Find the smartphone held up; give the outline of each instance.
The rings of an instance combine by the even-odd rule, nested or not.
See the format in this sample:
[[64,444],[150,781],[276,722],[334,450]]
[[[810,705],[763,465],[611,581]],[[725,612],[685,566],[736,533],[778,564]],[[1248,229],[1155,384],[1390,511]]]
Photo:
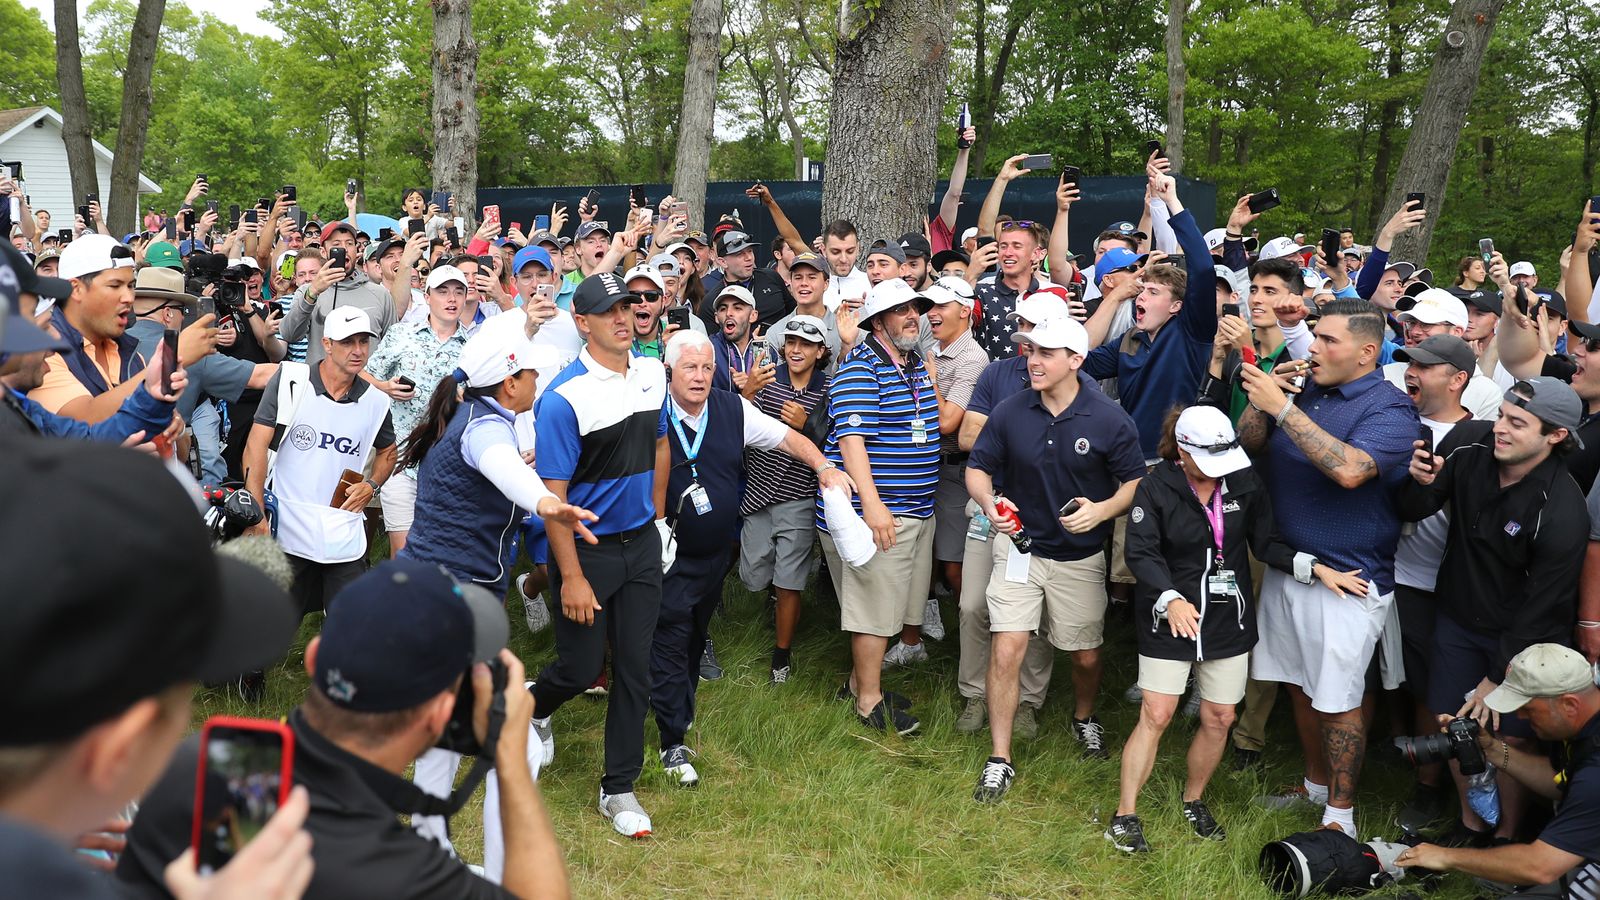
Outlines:
[[192,839],[199,874],[210,875],[223,867],[255,837],[287,800],[292,787],[294,735],[287,726],[280,722],[217,716],[208,720],[203,727],[198,764]]

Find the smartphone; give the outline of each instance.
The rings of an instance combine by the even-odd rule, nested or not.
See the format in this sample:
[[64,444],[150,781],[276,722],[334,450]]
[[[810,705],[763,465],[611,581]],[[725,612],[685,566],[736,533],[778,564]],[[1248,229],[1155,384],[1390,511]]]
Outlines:
[[364,476],[359,470],[345,469],[341,474],[329,505],[335,508],[341,508],[348,498],[349,491],[357,484],[364,480]]
[[635,184],[630,187],[630,198],[635,206],[644,207],[648,206],[648,199],[645,194],[644,184]]
[[98,193],[88,193],[85,197],[85,206],[98,203]]
[[1338,264],[1340,256],[1341,233],[1335,229],[1324,228],[1322,232],[1321,251],[1330,266]]
[[1423,451],[1429,456],[1431,465],[1434,447],[1434,434],[1432,428],[1425,424],[1421,424],[1419,430],[1418,439],[1424,444]]
[[295,185],[290,184],[282,186],[280,192],[287,203],[297,203],[297,191]]
[[293,209],[292,216],[297,228],[303,230],[306,226],[307,220],[307,216],[304,210],[298,206]]
[[425,233],[426,226],[424,222],[416,219],[407,219],[405,230],[405,234],[408,239],[415,234],[421,234]]
[[416,383],[411,378],[403,375],[395,377],[396,382],[410,388],[416,388]]
[[690,326],[689,318],[690,314],[689,308],[685,306],[676,306],[667,310],[666,315],[666,324],[675,326],[681,330],[688,330]]
[[20,160],[2,163],[8,167],[11,179],[15,181],[22,180],[23,163]]
[[487,205],[483,207],[483,220],[485,224],[499,224],[501,220],[501,211],[499,205]]
[[438,208],[441,213],[447,212],[449,207],[450,193],[446,191],[434,190],[431,195],[430,203]]
[[357,181],[354,179],[347,179],[345,193],[348,195],[353,195],[357,194]]
[[1081,169],[1075,166],[1067,165],[1062,168],[1061,179],[1062,183],[1067,186],[1075,186],[1079,184],[1081,177]]
[[241,222],[248,224],[254,224],[258,223],[258,210],[253,209],[243,210],[241,214]]
[[1036,170],[1053,168],[1053,160],[1052,155],[1048,153],[1042,154],[1032,154],[1025,157],[1020,164],[1020,168],[1024,170]]
[[196,181],[207,187],[209,181],[208,176],[204,173],[198,173],[195,178]]
[[168,241],[175,241],[177,237],[177,222],[176,217],[169,217],[165,223],[165,234]]
[[1152,139],[1146,141],[1144,147],[1144,155],[1147,160],[1153,155],[1160,158],[1166,158],[1161,141]]
[[179,211],[178,215],[180,231],[188,232],[192,232],[195,220],[192,208]]
[[77,215],[82,218],[86,228],[92,228],[92,218],[90,212],[90,208],[87,204],[77,207]]
[[535,215],[533,223],[533,227],[534,231],[549,231],[551,220],[549,215]]
[[689,205],[687,201],[674,201],[668,213],[669,216],[680,216],[687,217],[689,209]]
[[206,206],[208,211],[214,213],[219,212],[219,202],[215,200],[206,200]]
[[241,220],[241,208],[239,204],[230,204],[229,209],[229,229],[233,230],[237,229]]
[[257,199],[257,208],[264,210],[270,210],[272,206],[271,198],[262,197]]
[[62,228],[58,230],[59,243],[69,243],[73,238],[73,228]]
[[1408,192],[1405,198],[1405,207],[1410,209],[1413,205],[1418,208],[1425,208],[1426,204],[1426,196],[1424,192]]
[[1247,203],[1249,210],[1254,214],[1258,214],[1281,205],[1281,198],[1277,188],[1270,188],[1250,195]]
[[445,233],[448,244],[452,247],[460,247],[460,238],[458,229],[452,226],[446,229]]
[[263,829],[281,805],[287,801],[292,785],[294,736],[286,724],[274,721],[216,716],[203,725],[197,770],[192,838],[198,871],[203,877],[219,870]]
[[1593,217],[1600,217],[1600,194],[1590,198],[1590,204],[1589,208]]
[[179,332],[174,329],[166,329],[163,333],[159,350],[163,363],[163,369],[161,377],[161,391],[164,396],[169,396],[173,393],[172,384],[173,371],[178,367],[178,350]]
[[654,210],[649,207],[640,207],[640,217],[642,222],[647,225],[653,224],[654,219]]
[[1479,252],[1482,260],[1486,266],[1492,264],[1494,249],[1493,239],[1487,237],[1479,240]]
[[597,208],[600,196],[600,192],[596,189],[592,189],[582,198],[586,201],[588,209],[591,213],[595,212]]
[[536,298],[553,301],[555,296],[555,286],[550,284],[540,284],[535,287],[534,294]]
[[1222,305],[1221,315],[1228,316],[1241,317],[1242,313],[1242,308],[1240,303],[1228,303]]
[[1081,508],[1081,503],[1076,499],[1072,499],[1058,510],[1058,517],[1066,517],[1071,515]]
[[348,273],[349,269],[348,251],[342,247],[337,247],[329,250],[328,255],[328,259],[329,265],[337,267]]

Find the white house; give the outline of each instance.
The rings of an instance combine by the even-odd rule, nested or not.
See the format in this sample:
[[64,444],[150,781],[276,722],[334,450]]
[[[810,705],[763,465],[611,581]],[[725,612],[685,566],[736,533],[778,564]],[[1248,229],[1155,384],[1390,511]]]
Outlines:
[[[46,209],[52,213],[52,230],[71,226],[73,213],[83,200],[73,196],[69,167],[62,137],[62,117],[56,110],[46,107],[0,110],[0,161],[22,163],[22,179],[32,210]],[[113,153],[97,141],[92,141],[96,165],[96,178],[101,207],[108,206]],[[140,194],[159,193],[160,186],[142,174],[138,178]]]

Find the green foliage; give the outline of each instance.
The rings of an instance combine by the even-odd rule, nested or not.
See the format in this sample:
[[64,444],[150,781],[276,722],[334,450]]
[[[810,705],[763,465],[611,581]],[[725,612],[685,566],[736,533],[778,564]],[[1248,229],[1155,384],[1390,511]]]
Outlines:
[[0,108],[13,108],[40,105],[57,105],[56,66],[53,34],[37,11],[24,6],[17,0],[0,0],[0,35],[4,35],[9,52],[0,75]]

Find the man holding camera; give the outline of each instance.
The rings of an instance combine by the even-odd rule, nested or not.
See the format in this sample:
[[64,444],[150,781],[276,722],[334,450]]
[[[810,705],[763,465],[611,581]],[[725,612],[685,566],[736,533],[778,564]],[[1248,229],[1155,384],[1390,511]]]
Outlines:
[[280,332],[283,340],[290,343],[308,337],[307,362],[314,365],[324,357],[323,331],[325,324],[336,308],[353,307],[367,313],[376,339],[380,339],[398,317],[395,301],[382,286],[372,283],[359,269],[356,247],[356,230],[347,221],[335,221],[328,224],[320,235],[327,261],[309,283],[296,291],[295,298],[282,322]]
[[1395,859],[1399,865],[1443,872],[1458,871],[1487,881],[1534,887],[1516,892],[1516,896],[1591,898],[1600,895],[1600,687],[1595,686],[1594,671],[1581,653],[1558,644],[1542,643],[1527,647],[1513,659],[1500,686],[1484,697],[1484,707],[1499,716],[1517,715],[1540,739],[1557,744],[1548,757],[1518,749],[1480,729],[1474,738],[1480,755],[1529,791],[1557,804],[1556,813],[1533,842],[1484,848],[1447,848],[1425,843],[1405,850]]
[[[533,705],[520,660],[504,646],[509,627],[496,598],[473,586],[463,587],[439,566],[408,560],[389,560],[355,581],[337,596],[321,633],[305,649],[305,668],[312,682],[303,702],[287,718],[294,735],[294,781],[311,792],[311,810],[306,822],[317,866],[304,897],[564,897],[567,877],[553,830],[527,761],[528,719]],[[405,768],[448,734],[469,724],[480,746],[500,722],[491,722],[491,701],[503,699],[503,723],[491,752],[505,846],[502,882],[495,885],[398,820],[399,815],[438,812],[438,801],[404,779]],[[134,822],[117,874],[128,885],[153,888],[161,863],[189,843],[199,745],[191,739],[146,798]],[[504,681],[497,694],[491,666],[503,667]],[[470,718],[456,708],[464,696],[474,702]]]

